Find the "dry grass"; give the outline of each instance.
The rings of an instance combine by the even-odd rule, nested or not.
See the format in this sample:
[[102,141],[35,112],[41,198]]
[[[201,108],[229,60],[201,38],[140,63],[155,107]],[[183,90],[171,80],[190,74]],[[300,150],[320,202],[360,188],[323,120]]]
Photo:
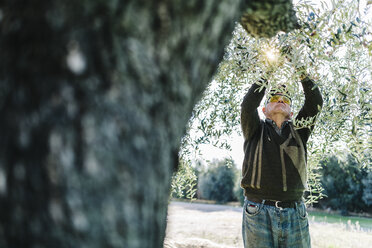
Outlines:
[[[168,217],[168,223],[166,240],[164,244],[164,248],[228,248],[243,247],[241,234],[242,208],[238,207],[217,205],[193,203],[172,202],[169,206]],[[313,248],[345,248],[356,247],[365,248],[372,247],[372,231],[362,231],[346,225],[338,224],[332,224],[316,222],[310,219],[310,231]]]

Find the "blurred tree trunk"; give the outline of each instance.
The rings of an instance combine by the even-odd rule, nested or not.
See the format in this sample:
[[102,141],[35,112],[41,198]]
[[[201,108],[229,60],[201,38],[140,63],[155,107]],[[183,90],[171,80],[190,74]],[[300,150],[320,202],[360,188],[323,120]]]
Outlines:
[[165,233],[167,208],[171,175],[177,166],[177,157],[180,141],[193,107],[215,71],[223,55],[224,48],[230,39],[233,27],[244,9],[244,1],[228,0],[220,1],[206,0],[179,1],[109,0],[57,1],[43,0],[28,1],[16,0],[5,0],[0,5],[0,117],[0,247],[90,247],[161,247]]

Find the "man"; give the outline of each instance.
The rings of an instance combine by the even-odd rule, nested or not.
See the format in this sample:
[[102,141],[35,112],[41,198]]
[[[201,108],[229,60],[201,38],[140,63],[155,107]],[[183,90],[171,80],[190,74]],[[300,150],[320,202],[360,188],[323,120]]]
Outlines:
[[[266,115],[266,120],[260,120],[257,110],[266,90],[258,91],[260,84],[254,83],[245,96],[241,106],[241,123],[244,136],[244,149],[245,155],[243,164],[241,185],[244,190],[245,198],[242,227],[244,247],[310,247],[310,239],[306,209],[302,199],[303,193],[307,186],[306,165],[307,155],[306,144],[314,125],[312,125],[297,129],[292,124],[291,100],[287,94],[284,87],[278,87],[282,89],[270,93],[262,112]],[[301,81],[305,97],[305,102],[295,119],[310,118],[314,120],[322,105],[322,98],[319,90],[314,83],[303,71]]]

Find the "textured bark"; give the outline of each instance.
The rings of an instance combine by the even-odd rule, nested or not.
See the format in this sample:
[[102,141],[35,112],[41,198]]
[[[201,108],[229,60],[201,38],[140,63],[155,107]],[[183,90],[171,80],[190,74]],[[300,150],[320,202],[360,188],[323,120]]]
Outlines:
[[0,247],[90,247],[161,247],[165,232],[167,208],[171,175],[177,166],[177,156],[181,137],[193,107],[215,71],[234,27],[234,21],[238,21],[245,4],[243,1],[229,0],[220,1],[206,0],[175,1],[113,0],[52,1],[48,0],[25,1],[21,0],[10,0],[0,3],[0,49],[1,53],[0,68],[0,228]]

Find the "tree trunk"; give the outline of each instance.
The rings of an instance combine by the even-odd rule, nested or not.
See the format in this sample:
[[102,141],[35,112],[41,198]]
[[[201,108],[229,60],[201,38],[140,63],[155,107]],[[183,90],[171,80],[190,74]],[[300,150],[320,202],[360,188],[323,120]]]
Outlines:
[[47,0],[24,1],[20,0],[7,0],[0,4],[0,49],[1,53],[0,68],[0,202],[0,247],[77,247],[81,248],[110,247],[161,247],[165,233],[167,208],[171,175],[178,165],[177,157],[180,141],[193,107],[214,73],[223,55],[224,48],[230,39],[233,27],[244,9],[244,1],[228,0],[219,1],[207,0],[174,1],[114,0],[53,1]]

